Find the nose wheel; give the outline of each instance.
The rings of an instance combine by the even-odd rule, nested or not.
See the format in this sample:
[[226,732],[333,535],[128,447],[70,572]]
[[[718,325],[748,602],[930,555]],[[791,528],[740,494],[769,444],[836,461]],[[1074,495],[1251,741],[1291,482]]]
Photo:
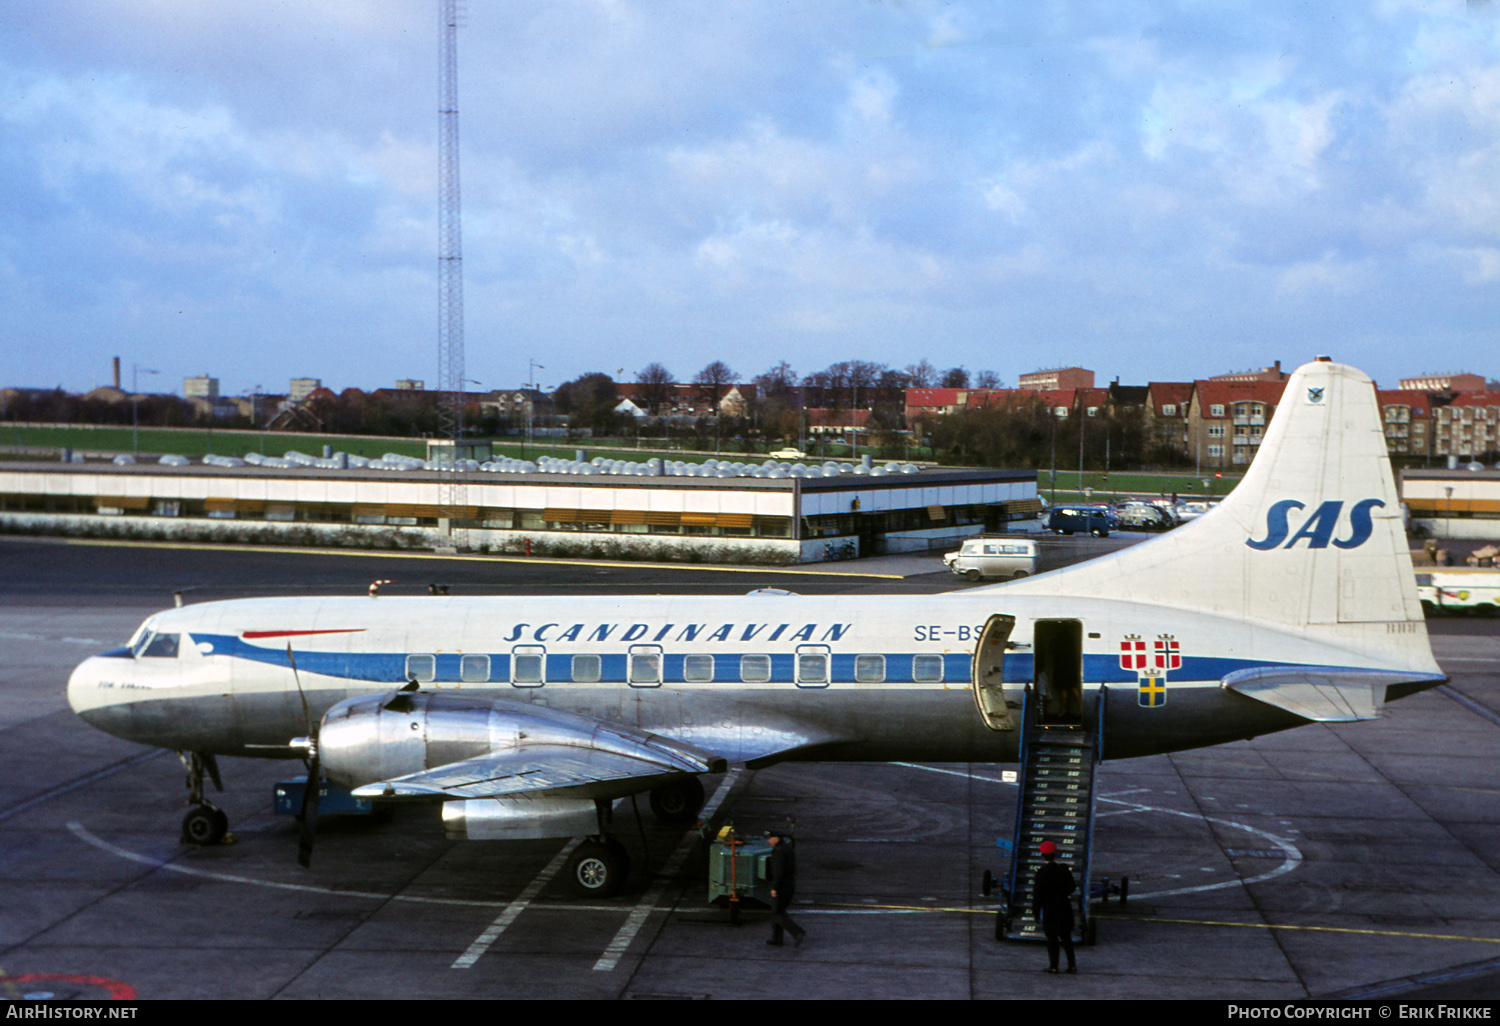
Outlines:
[[204,803],[190,810],[182,820],[182,839],[184,843],[202,846],[216,845],[222,842],[227,834],[228,824],[227,815],[220,809],[208,803]]
[[181,839],[183,843],[204,846],[223,844],[228,836],[228,818],[223,811],[205,799],[203,782],[205,773],[211,778],[217,790],[222,792],[223,788],[215,757],[211,754],[195,752],[177,752],[180,759],[187,771],[188,802],[194,807],[183,818]]

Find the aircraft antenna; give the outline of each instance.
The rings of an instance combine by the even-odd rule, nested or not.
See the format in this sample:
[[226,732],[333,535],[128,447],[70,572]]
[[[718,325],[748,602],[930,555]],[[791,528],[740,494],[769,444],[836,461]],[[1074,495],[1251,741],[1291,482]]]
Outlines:
[[463,15],[458,0],[439,0],[440,34],[439,87],[439,271],[438,386],[443,394],[440,406],[440,427],[450,446],[450,464],[439,464],[440,484],[440,503],[454,547],[462,548],[462,534],[451,529],[454,520],[462,516],[466,490],[457,463],[464,434],[464,324],[457,62],[457,32]]

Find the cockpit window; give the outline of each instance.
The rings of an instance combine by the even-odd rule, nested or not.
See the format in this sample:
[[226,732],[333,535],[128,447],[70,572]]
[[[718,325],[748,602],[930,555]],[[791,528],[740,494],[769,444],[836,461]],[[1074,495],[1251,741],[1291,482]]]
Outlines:
[[145,640],[144,649],[138,654],[145,657],[177,658],[179,634],[173,633],[155,633],[148,636],[150,640]]

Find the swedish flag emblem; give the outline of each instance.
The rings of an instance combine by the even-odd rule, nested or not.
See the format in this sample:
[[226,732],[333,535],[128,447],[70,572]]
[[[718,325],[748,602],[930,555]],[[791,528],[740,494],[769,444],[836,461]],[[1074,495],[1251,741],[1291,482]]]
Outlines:
[[1165,706],[1167,698],[1166,680],[1161,677],[1149,677],[1143,676],[1139,678],[1138,693],[1138,706],[1151,708]]

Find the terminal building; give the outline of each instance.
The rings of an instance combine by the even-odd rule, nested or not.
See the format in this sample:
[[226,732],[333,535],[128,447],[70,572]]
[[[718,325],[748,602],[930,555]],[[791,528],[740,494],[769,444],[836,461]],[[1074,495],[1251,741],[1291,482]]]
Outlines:
[[1500,470],[1438,469],[1408,469],[1401,472],[1400,488],[1401,498],[1412,527],[1420,527],[1433,538],[1500,541]]
[[787,564],[950,547],[966,534],[1035,528],[1041,508],[1035,471],[932,469],[879,476],[852,472],[822,478],[670,477],[633,474],[464,473],[446,506],[443,491],[455,478],[437,471],[205,465],[0,463],[0,531],[29,533],[410,548],[459,547],[478,552],[716,562]]

